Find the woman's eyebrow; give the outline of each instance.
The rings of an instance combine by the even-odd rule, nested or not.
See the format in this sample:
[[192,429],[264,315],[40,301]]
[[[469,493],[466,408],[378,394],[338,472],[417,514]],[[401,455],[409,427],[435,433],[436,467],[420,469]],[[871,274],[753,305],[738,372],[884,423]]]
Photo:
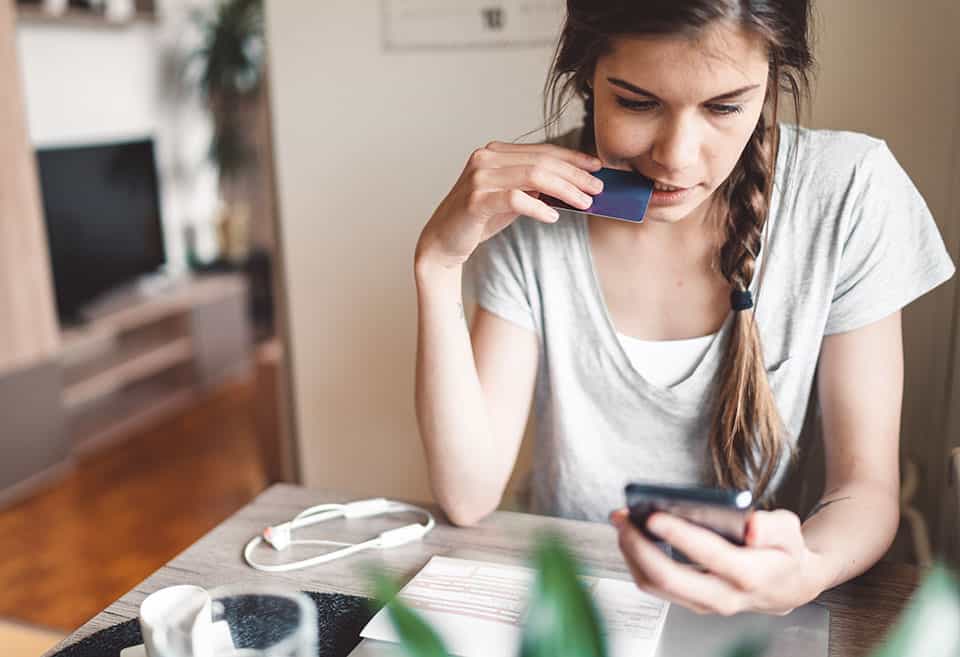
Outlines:
[[[659,100],[656,95],[647,90],[637,86],[618,78],[608,77],[607,79],[610,84],[624,89],[636,94],[646,96]],[[761,86],[759,83],[742,87],[716,96],[709,99],[704,102],[715,102],[734,98]]]

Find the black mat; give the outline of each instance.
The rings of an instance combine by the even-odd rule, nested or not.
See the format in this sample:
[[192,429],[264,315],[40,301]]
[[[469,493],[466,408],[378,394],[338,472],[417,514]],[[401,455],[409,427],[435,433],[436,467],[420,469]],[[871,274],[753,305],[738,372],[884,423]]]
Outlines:
[[[359,642],[359,633],[374,614],[372,600],[366,598],[337,594],[306,592],[316,604],[318,613],[318,657],[346,657]],[[122,623],[102,630],[56,653],[51,657],[118,657],[122,649],[143,643],[137,618]]]

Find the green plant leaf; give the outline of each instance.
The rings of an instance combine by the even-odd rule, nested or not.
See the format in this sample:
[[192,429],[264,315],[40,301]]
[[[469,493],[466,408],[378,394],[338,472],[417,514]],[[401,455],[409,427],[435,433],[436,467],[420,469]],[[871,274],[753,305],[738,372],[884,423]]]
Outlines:
[[199,82],[201,89],[207,97],[240,95],[251,92],[260,82],[264,58],[263,37],[263,11],[262,0],[220,0],[209,17],[205,14],[195,14],[193,20],[202,32],[203,44],[190,56],[201,63]]
[[195,10],[191,13],[191,20],[201,33],[201,45],[187,56],[183,73],[184,77],[195,81],[211,109],[216,127],[208,151],[209,158],[216,164],[223,177],[235,176],[256,163],[255,152],[237,121],[239,99],[256,91],[262,78],[265,59],[263,5],[262,0],[219,0],[209,11]]
[[372,573],[376,598],[381,604],[386,605],[390,619],[400,639],[401,645],[410,657],[450,657],[441,639],[421,617],[397,597],[399,588],[394,580],[381,571],[375,571]]
[[872,657],[960,657],[960,585],[955,575],[943,565],[938,564],[931,569],[883,645],[874,652]]
[[534,554],[536,577],[525,619],[520,652],[521,657],[606,657],[606,642],[601,619],[593,601],[580,579],[576,562],[561,538],[556,535],[545,535],[538,540]]

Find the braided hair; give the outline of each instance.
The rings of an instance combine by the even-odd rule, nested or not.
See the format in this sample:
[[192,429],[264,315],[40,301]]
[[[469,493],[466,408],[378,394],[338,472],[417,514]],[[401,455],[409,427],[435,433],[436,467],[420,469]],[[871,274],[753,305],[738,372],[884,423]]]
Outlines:
[[[741,489],[751,488],[761,497],[765,495],[785,452],[792,453],[766,374],[761,343],[752,308],[735,311],[727,345],[718,373],[713,401],[715,419],[711,426],[709,442],[713,457],[713,476],[719,484]],[[763,229],[767,218],[773,174],[771,151],[765,118],[762,114],[735,168],[718,192],[717,213],[725,219],[725,240],[720,249],[719,270],[735,292],[748,290],[754,279],[756,262],[761,252]]]

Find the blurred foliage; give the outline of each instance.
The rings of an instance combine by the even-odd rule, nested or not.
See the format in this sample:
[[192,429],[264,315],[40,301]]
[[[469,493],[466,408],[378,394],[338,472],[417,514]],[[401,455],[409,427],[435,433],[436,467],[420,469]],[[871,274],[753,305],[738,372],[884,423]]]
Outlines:
[[525,619],[520,649],[520,657],[602,657],[607,654],[605,634],[601,617],[592,599],[579,576],[579,566],[560,537],[553,535],[543,535],[537,543],[532,557],[536,574]]
[[960,657],[960,585],[955,574],[944,565],[936,565],[929,572],[884,643],[873,653],[872,657]]
[[195,80],[213,115],[214,131],[208,153],[222,175],[228,177],[239,173],[255,162],[255,153],[240,126],[240,112],[242,101],[258,92],[263,76],[265,56],[264,39],[264,21],[262,0],[219,0],[211,11],[195,11],[192,16],[194,24],[201,30],[201,45],[188,56],[187,71],[196,69]]
[[[608,654],[602,618],[579,576],[578,564],[561,538],[555,535],[543,535],[535,544],[533,563],[536,573],[524,622],[522,638],[518,651],[519,657],[604,657]],[[960,585],[955,574],[946,567],[939,565],[930,570],[885,642],[874,651],[871,657],[960,657]],[[409,657],[448,657],[449,653],[437,633],[397,596],[399,588],[393,580],[381,572],[375,572],[372,576],[378,602],[386,605],[392,622]],[[730,651],[725,657],[761,657],[767,649],[768,641],[755,637],[747,637]]]

